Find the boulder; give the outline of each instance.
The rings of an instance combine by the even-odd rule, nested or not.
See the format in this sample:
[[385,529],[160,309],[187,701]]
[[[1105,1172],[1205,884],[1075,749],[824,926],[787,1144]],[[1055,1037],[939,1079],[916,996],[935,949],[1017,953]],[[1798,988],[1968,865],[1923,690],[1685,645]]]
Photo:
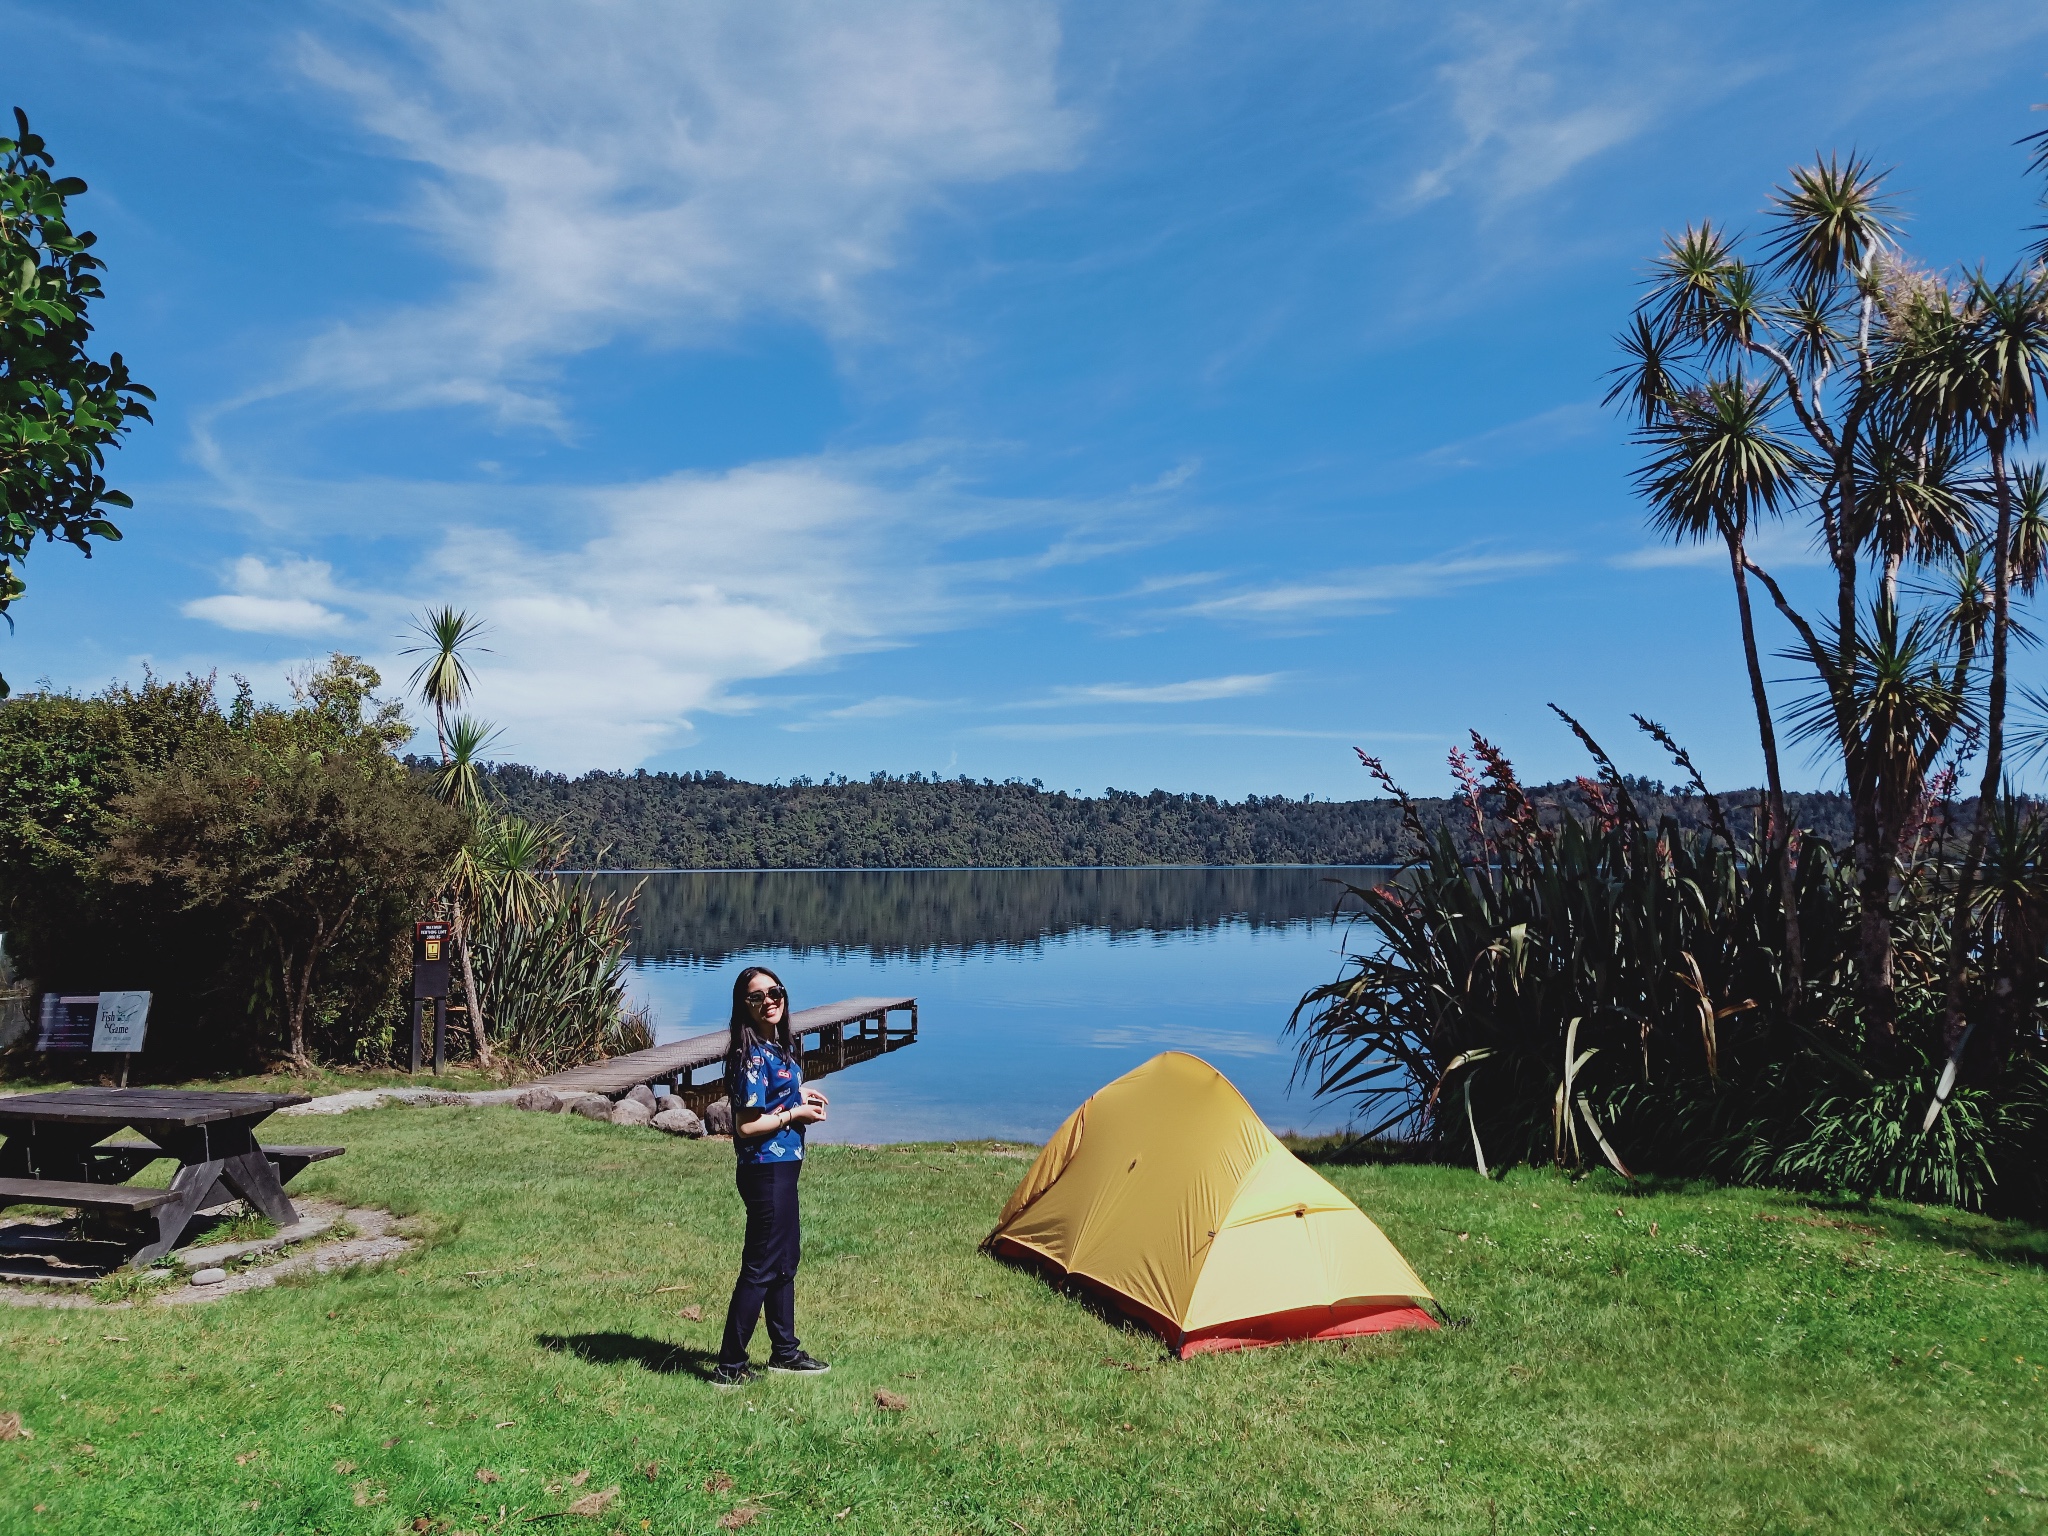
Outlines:
[[536,1086],[524,1090],[514,1102],[516,1107],[521,1110],[549,1113],[558,1112],[562,1107],[562,1100],[552,1089]]
[[659,1108],[657,1097],[648,1085],[637,1085],[627,1094],[625,1098],[644,1105],[652,1115]]
[[632,1097],[625,1097],[613,1105],[609,1117],[610,1124],[625,1126],[645,1126],[651,1122],[652,1112],[647,1105]]
[[653,1127],[669,1134],[694,1138],[705,1136],[705,1125],[703,1120],[679,1101],[670,1100],[668,1105],[649,1122]]
[[610,1119],[613,1106],[605,1096],[600,1094],[581,1094],[565,1104],[566,1111],[594,1120],[605,1121]]
[[708,1134],[731,1136],[733,1126],[731,1105],[728,1099],[721,1097],[707,1105],[702,1119]]
[[205,1286],[223,1283],[228,1277],[225,1269],[216,1267],[199,1270],[191,1276],[190,1283],[195,1286]]

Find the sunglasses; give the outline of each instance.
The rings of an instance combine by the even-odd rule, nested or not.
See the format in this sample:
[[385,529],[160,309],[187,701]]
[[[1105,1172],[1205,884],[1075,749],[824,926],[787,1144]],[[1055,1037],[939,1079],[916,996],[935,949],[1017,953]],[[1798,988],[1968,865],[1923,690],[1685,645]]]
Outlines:
[[749,991],[744,995],[746,1003],[754,1007],[760,1007],[770,1003],[786,1003],[787,993],[782,987],[777,986],[763,990]]

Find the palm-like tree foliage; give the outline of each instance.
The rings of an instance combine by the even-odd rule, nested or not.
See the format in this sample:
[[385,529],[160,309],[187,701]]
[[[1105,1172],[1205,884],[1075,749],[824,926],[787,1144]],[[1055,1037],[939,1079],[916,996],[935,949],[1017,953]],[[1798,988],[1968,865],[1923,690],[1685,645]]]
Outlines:
[[459,715],[447,723],[442,764],[430,781],[433,792],[443,803],[476,812],[483,806],[486,780],[484,756],[500,738],[500,731],[488,722],[466,715]]
[[1799,289],[1827,288],[1870,272],[1877,256],[1896,247],[1899,233],[1898,208],[1885,192],[1886,172],[1873,170],[1868,157],[1828,155],[1791,172],[1791,186],[1775,188],[1771,208],[1772,230],[1764,246],[1774,276]]
[[1806,453],[1775,426],[1776,386],[1769,382],[1753,384],[1739,373],[1710,378],[1683,393],[1666,398],[1635,434],[1650,453],[1637,481],[1651,507],[1651,526],[1680,542],[1721,538],[1728,551],[1738,607],[1744,653],[1766,771],[1769,817],[1764,849],[1766,862],[1781,884],[1792,997],[1800,991],[1798,913],[1789,858],[1790,824],[1786,814],[1781,768],[1767,687],[1761,668],[1749,587],[1747,541],[1753,518],[1779,514],[1801,495],[1809,472]]
[[[2023,137],[2020,143],[2031,146],[2030,169],[2037,175],[2048,176],[2048,130],[2043,130]],[[2033,226],[2037,230],[2043,232],[2043,237],[2035,243],[2029,252],[2029,259],[2037,265],[2048,264],[2048,223]],[[2048,198],[2043,198],[2044,206],[2048,206]]]
[[[1741,239],[1707,223],[1665,240],[1620,347],[1608,400],[1633,418],[1645,456],[1638,477],[1655,528],[1671,537],[1702,537],[1721,518],[1741,603],[1746,574],[1760,582],[1798,639],[1796,655],[1819,689],[1801,714],[1802,735],[1841,764],[1856,815],[1854,856],[1862,886],[1859,980],[1874,1058],[1892,1049],[1897,1008],[1891,961],[1895,872],[1917,798],[1941,754],[1967,746],[1974,726],[1988,753],[1984,814],[1995,800],[2008,643],[2013,633],[2007,578],[2042,569],[2041,519],[2019,543],[2007,448],[2031,430],[2048,351],[2048,276],[2038,272],[1993,281],[1980,272],[1953,284],[1912,268],[1901,257],[1899,216],[1881,171],[1856,155],[1816,158],[1774,191],[1756,258]],[[1747,518],[1790,509],[1808,510],[1833,570],[1833,612],[1823,619],[1803,613],[1747,546]],[[1962,570],[1980,550],[1991,597],[1986,625],[1920,624],[1903,612],[1907,574],[1917,569]],[[1772,730],[1749,625],[1744,642],[1769,772]],[[1904,730],[1885,703],[1929,709],[1922,729]],[[1887,669],[1910,659],[1917,690]],[[1967,870],[1989,832],[1981,816]],[[1873,573],[1880,591],[1873,609],[1862,588]],[[1982,696],[1981,718],[1953,702]]]
[[1707,220],[1698,226],[1690,226],[1679,236],[1666,238],[1664,248],[1653,261],[1650,291],[1638,312],[1659,336],[1675,336],[1697,341],[1715,329],[1719,311],[1721,283],[1735,260],[1730,236]]
[[1909,564],[1928,565],[1960,558],[1982,538],[1975,500],[1984,488],[1967,446],[1952,434],[1930,435],[1891,419],[1873,420],[1856,444],[1855,470],[1860,484],[1854,523],[1846,529],[1850,544],[1867,548],[1880,563],[1883,591],[1896,602],[1902,570]]
[[447,711],[460,707],[474,686],[468,663],[468,652],[484,649],[476,643],[486,631],[482,622],[467,612],[446,605],[420,613],[412,622],[411,631],[420,643],[406,647],[402,654],[423,656],[408,680],[419,698],[435,711],[437,739],[444,762],[449,750],[446,723]]
[[1652,527],[1677,539],[1701,540],[1721,536],[1724,526],[1743,533],[1757,514],[1778,515],[1799,498],[1808,474],[1808,456],[1776,426],[1778,388],[1770,382],[1752,383],[1739,373],[1711,379],[1664,402],[1663,409],[1636,434],[1652,455],[1636,478],[1651,507]]
[[[2040,388],[2048,381],[2048,273],[2014,273],[1995,283],[1980,269],[1967,280],[1961,299],[1925,315],[1920,329],[1908,337],[1897,362],[1914,408],[1943,423],[1960,420],[1981,437],[1987,449],[1996,521],[1991,547],[1992,583],[1991,659],[1987,702],[1983,775],[1971,840],[1959,874],[1953,922],[1945,1015],[1952,1044],[1944,1091],[1953,1083],[1969,1029],[1962,1017],[1964,958],[1975,928],[1971,888],[1987,846],[2004,773],[2004,741],[2008,683],[2015,498],[2006,457],[2009,447],[2026,439],[2038,420]],[[1946,1098],[1945,1092],[1937,1094],[1934,1114]]]
[[[467,656],[486,629],[481,621],[467,612],[445,604],[416,616],[410,629],[420,643],[406,648],[403,654],[423,656],[409,680],[419,699],[433,708],[440,765],[430,787],[443,802],[469,811],[474,819],[482,810],[482,757],[497,737],[489,725],[462,715],[450,722],[448,712],[459,707],[474,687]],[[465,851],[451,871],[448,892],[456,948],[462,970],[469,1025],[480,1064],[493,1065],[483,994],[477,977],[471,945]]]
[[[1897,799],[1891,813],[1901,815],[1918,800],[1941,745],[1970,714],[1971,700],[1965,685],[1958,682],[1953,666],[1956,650],[1949,637],[1956,630],[1981,625],[1981,611],[1967,595],[1971,574],[1966,567],[1953,608],[1916,612],[1903,619],[1897,606],[1879,599],[1847,650],[1851,658],[1850,725],[1884,762],[1909,765],[1908,771],[1886,781],[1885,790]],[[1839,696],[1826,689],[1814,689],[1793,708],[1794,739],[1819,744],[1831,741],[1838,731]]]
[[2048,566],[2048,469],[2037,463],[2019,469],[2012,475],[2013,515],[2010,556],[2012,585],[2022,596],[2033,597]]

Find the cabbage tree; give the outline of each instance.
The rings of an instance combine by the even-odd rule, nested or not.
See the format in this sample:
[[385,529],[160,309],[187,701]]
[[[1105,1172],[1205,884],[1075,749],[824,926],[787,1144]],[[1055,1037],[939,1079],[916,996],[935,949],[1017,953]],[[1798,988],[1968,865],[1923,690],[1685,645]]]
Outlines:
[[[1798,169],[1770,196],[1766,227],[1752,240],[1703,222],[1666,239],[1621,345],[1624,357],[1611,398],[1633,416],[1646,457],[1640,480],[1663,532],[1730,541],[1732,573],[1759,583],[1796,637],[1791,654],[1812,682],[1799,723],[1842,767],[1851,804],[1860,911],[1856,971],[1864,1050],[1876,1061],[1895,1055],[1898,1015],[1893,930],[1900,864],[1925,822],[1930,791],[1982,743],[1987,777],[1961,878],[1967,882],[1984,849],[2001,769],[2018,507],[2012,453],[2035,425],[2033,402],[2048,367],[2048,287],[2039,269],[1947,279],[1907,262],[1885,175],[1862,157],[1826,156]],[[1796,510],[1830,567],[1831,602],[1820,613],[1803,611],[1761,561],[1743,520]],[[1769,769],[1773,728],[1751,637],[1746,657]],[[1773,795],[1769,856],[1784,861],[1791,832]]]

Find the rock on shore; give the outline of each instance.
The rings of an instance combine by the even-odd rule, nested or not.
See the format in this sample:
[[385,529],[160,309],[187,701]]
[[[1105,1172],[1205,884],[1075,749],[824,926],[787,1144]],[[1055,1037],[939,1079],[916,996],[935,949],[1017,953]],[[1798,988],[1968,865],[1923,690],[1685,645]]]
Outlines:
[[539,1113],[571,1113],[625,1127],[651,1126],[668,1134],[692,1138],[731,1134],[730,1104],[722,1098],[712,1102],[701,1116],[675,1095],[657,1095],[646,1085],[636,1086],[616,1102],[601,1094],[574,1090],[562,1092],[532,1084],[508,1100],[519,1109]]
[[654,1116],[650,1122],[653,1127],[669,1134],[701,1139],[707,1133],[704,1121],[679,1101],[671,1099],[670,1105]]

